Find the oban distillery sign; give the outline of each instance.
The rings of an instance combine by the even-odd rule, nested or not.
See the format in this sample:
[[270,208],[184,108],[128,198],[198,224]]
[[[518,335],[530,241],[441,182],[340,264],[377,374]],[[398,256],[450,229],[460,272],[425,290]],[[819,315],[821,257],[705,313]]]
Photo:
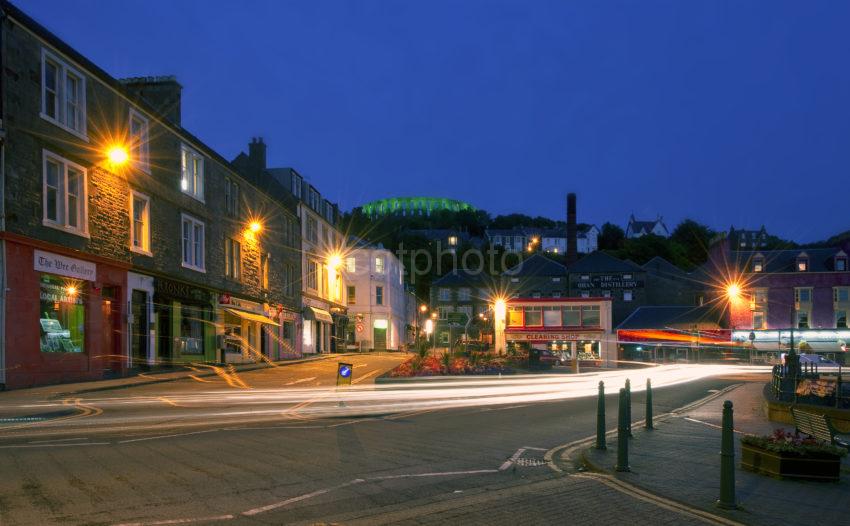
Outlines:
[[[577,289],[632,289],[644,286],[643,282],[635,279],[630,275],[616,274],[610,274],[606,275],[593,275],[587,280],[580,280],[574,283]],[[628,280],[623,276],[629,276]]]

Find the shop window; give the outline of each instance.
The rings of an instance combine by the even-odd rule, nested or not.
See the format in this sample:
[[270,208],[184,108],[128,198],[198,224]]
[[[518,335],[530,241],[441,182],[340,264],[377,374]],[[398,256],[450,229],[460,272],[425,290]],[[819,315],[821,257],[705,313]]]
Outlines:
[[150,250],[150,200],[148,196],[132,190],[130,196],[131,239],[131,243],[130,247],[131,251],[147,255],[151,255]]
[[84,168],[74,163],[45,150],[43,154],[43,224],[80,235],[87,236],[87,173]]
[[520,307],[509,307],[508,312],[508,327],[523,327],[523,309]]
[[581,307],[581,326],[589,326],[596,327],[600,326],[600,310],[599,306],[595,305],[585,305]]
[[562,325],[561,307],[545,307],[543,313],[543,321],[544,326],[549,327],[558,327]]
[[80,353],[84,351],[85,324],[85,307],[81,289],[82,285],[75,281],[64,279],[48,274],[42,274],[40,280],[40,346],[41,352],[57,353]]
[[568,306],[562,308],[563,322],[563,326],[574,327],[581,325],[581,308],[577,306]]
[[525,326],[535,327],[536,326],[543,326],[542,317],[542,311],[541,307],[525,307],[524,316],[525,314]]
[[185,305],[180,305],[180,327],[179,350],[181,354],[201,355],[204,354],[204,309],[195,306]]
[[600,353],[600,345],[598,341],[577,341],[576,344],[577,356],[579,360],[598,360],[601,358]]

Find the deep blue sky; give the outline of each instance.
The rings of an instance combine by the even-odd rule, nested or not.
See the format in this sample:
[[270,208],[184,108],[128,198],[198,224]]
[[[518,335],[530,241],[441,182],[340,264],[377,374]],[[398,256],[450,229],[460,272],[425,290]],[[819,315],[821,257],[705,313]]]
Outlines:
[[271,166],[294,166],[344,210],[382,196],[431,195],[464,199],[495,214],[513,212],[562,218],[566,191],[579,193],[579,221],[626,223],[629,213],[648,218],[662,214],[670,227],[686,216],[719,228],[765,225],[771,232],[800,241],[813,241],[850,228],[850,66],[850,1],[804,1],[514,1],[186,1],[27,0],[16,4],[116,77],[174,74],[183,85],[183,125],[229,159],[243,149],[252,135],[266,138]]

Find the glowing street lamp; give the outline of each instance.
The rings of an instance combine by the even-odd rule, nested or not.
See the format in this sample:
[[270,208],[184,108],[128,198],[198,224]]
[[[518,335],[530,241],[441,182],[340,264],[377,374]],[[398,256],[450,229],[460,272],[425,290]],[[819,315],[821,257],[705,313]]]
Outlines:
[[118,167],[127,163],[129,159],[129,155],[128,151],[124,146],[116,144],[108,148],[106,153],[109,163],[114,167]]
[[258,221],[252,221],[249,226],[250,231],[255,234],[260,232],[263,228],[262,224]]
[[728,300],[733,303],[737,303],[741,299],[742,295],[742,288],[737,282],[733,282],[726,285],[725,290],[726,295]]
[[426,304],[422,304],[419,309],[421,313],[423,313],[427,312],[428,308]]

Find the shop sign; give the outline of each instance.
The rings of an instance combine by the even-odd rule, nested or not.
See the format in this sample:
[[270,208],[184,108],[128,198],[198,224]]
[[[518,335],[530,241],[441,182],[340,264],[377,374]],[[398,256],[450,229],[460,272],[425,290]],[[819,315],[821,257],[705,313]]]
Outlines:
[[295,321],[297,317],[297,313],[291,311],[280,309],[279,313],[281,321],[287,322],[291,322]]
[[155,278],[155,294],[178,299],[182,299],[202,302],[206,302],[210,299],[209,295],[205,290],[196,288],[184,283],[161,278]]
[[224,305],[232,306],[240,309],[257,313],[261,312],[265,313],[265,311],[260,303],[253,302],[232,297],[228,294],[224,294],[219,297],[219,304]]
[[64,256],[38,250],[34,250],[34,270],[42,272],[50,273],[83,280],[96,281],[96,264]]
[[532,332],[514,333],[506,332],[505,335],[507,341],[560,341],[583,340],[589,340],[598,339],[598,334],[574,333],[537,332]]
[[643,286],[643,282],[635,279],[624,279],[622,274],[607,274],[603,275],[592,275],[589,280],[577,280],[574,284],[577,289],[631,289],[638,288]]

